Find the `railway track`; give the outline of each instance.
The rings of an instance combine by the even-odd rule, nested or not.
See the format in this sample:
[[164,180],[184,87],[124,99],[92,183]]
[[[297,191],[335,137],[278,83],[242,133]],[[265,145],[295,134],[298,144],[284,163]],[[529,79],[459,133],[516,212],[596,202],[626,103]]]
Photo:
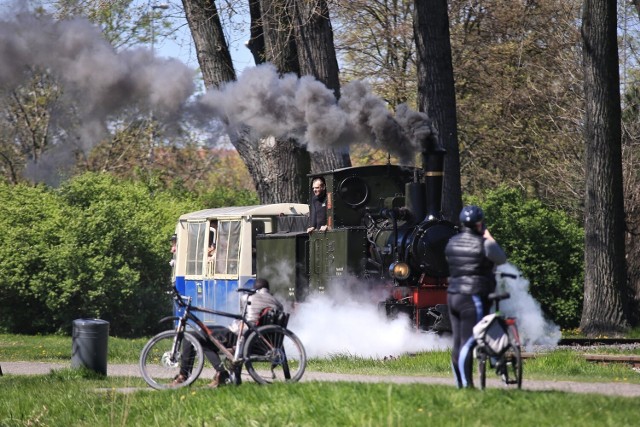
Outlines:
[[640,339],[609,338],[565,338],[558,341],[558,346],[594,346],[617,345],[635,345],[640,344]]
[[[591,350],[607,346],[619,346],[623,347],[634,346],[640,346],[640,339],[604,338],[565,338],[558,341],[558,347],[572,347],[577,353],[582,348],[590,347]],[[604,354],[584,353],[580,355],[587,361],[597,363],[625,363],[630,365],[635,368],[640,368],[640,355]],[[523,352],[523,358],[535,358],[537,353],[529,352]]]
[[[611,363],[625,363],[631,365],[635,368],[640,368],[640,356],[628,355],[600,354],[583,354],[581,355],[587,362],[602,363],[606,364]],[[531,359],[535,358],[540,355],[539,353],[527,352],[522,352],[522,359]]]

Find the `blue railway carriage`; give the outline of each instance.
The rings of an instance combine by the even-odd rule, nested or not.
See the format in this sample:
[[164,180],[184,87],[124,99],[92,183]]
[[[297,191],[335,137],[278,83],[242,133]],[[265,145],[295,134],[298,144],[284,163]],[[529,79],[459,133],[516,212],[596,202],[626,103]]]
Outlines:
[[[193,298],[194,304],[216,310],[236,313],[240,311],[238,288],[251,286],[256,277],[256,239],[258,235],[304,230],[307,224],[309,208],[307,204],[287,203],[276,204],[208,209],[185,214],[180,217],[175,230],[177,239],[175,248],[172,278],[180,293]],[[205,314],[203,319],[207,324],[228,325],[231,320],[223,317]]]

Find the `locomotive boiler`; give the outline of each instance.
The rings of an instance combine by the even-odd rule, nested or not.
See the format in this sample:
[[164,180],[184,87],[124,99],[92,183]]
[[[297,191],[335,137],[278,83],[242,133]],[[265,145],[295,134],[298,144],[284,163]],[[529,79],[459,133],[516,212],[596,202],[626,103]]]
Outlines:
[[326,183],[327,197],[327,231],[316,231],[309,235],[300,226],[299,221],[284,217],[274,233],[257,235],[256,240],[256,254],[257,276],[268,279],[276,293],[287,296],[293,303],[302,302],[312,292],[337,293],[346,297],[375,302],[390,318],[404,313],[415,327],[422,330],[442,332],[450,330],[446,300],[448,268],[444,253],[446,242],[458,231],[453,224],[442,218],[441,209],[444,157],[445,151],[434,138],[428,138],[421,142],[421,168],[400,166],[392,164],[344,168],[311,175],[310,182],[317,177],[323,177]]

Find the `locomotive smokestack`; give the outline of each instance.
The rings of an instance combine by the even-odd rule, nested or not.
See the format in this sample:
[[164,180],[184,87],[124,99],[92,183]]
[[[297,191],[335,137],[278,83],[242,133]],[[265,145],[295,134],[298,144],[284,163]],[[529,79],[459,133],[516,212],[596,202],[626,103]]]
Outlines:
[[437,219],[442,219],[441,210],[443,181],[444,177],[444,157],[446,150],[440,145],[436,135],[430,134],[421,139],[421,149],[422,165],[426,185],[425,210],[426,215],[424,219],[425,221]]
[[427,212],[425,211],[426,205],[425,199],[426,195],[426,187],[424,183],[419,180],[417,168],[414,172],[414,178],[413,182],[405,184],[405,202],[406,206],[411,212],[416,223],[421,222]]

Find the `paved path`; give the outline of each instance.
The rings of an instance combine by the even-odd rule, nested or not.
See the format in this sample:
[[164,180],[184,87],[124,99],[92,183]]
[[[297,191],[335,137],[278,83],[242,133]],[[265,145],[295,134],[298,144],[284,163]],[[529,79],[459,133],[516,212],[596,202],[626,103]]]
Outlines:
[[[522,385],[524,390],[551,390],[578,393],[591,393],[615,396],[640,397],[640,384],[633,384],[620,382],[612,383],[592,383],[565,381],[539,381],[527,380],[526,374]],[[453,378],[411,376],[378,376],[325,373],[306,371],[301,381],[340,381],[367,382],[384,382],[400,384],[407,384],[414,383],[448,385],[453,386]],[[37,375],[48,374],[51,370],[69,368],[71,364],[31,362],[0,362],[4,375]],[[107,376],[130,376],[139,377],[140,375],[137,365],[109,364],[107,368]],[[488,379],[487,387],[505,387],[498,379]],[[213,369],[209,368],[203,371],[202,376],[206,378],[213,377]]]

